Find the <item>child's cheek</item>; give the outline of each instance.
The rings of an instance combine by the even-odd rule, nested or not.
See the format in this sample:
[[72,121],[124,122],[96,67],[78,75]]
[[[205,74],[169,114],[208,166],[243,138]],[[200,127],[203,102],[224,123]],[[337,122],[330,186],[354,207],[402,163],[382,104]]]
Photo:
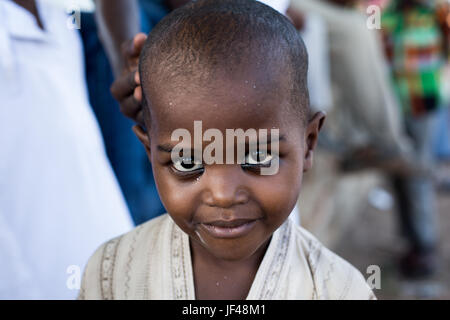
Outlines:
[[297,202],[301,187],[302,175],[301,165],[290,166],[286,163],[280,163],[280,169],[277,175],[262,178],[262,180],[259,188],[258,197],[264,208],[267,213],[283,219],[289,215]]
[[173,174],[169,172],[165,172],[159,175],[155,175],[155,179],[157,183],[158,190],[163,204],[168,212],[176,222],[179,221],[183,221],[186,223],[191,223],[193,216],[194,216],[197,204],[197,189],[194,182],[183,181],[173,176]]

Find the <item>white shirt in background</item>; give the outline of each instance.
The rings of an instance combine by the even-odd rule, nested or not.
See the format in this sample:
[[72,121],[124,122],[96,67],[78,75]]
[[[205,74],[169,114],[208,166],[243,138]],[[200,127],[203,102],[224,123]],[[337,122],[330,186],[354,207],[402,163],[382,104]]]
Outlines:
[[98,126],[89,104],[86,90],[81,44],[77,30],[69,30],[66,25],[68,17],[62,8],[55,8],[37,0],[39,12],[46,31],[39,28],[34,17],[27,11],[10,0],[1,0],[0,5],[0,299],[71,299],[77,296],[77,281],[88,259],[97,247],[106,240],[130,230],[132,226],[127,207],[106,157]]
[[289,6],[290,2],[290,0],[258,0],[261,2],[269,6],[283,14],[286,14],[286,12]]

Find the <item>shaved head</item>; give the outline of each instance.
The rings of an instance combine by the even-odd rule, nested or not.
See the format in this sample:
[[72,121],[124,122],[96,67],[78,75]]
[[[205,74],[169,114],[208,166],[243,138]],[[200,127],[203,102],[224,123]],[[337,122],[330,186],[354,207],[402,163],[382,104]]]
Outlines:
[[[145,103],[150,107],[152,98],[147,87],[159,83],[169,83],[174,87],[181,87],[185,84],[204,86],[219,76],[230,76],[251,69],[263,70],[261,76],[283,78],[283,88],[289,92],[292,107],[306,120],[309,106],[307,83],[307,73],[308,59],[306,49],[300,35],[288,19],[270,7],[254,0],[198,0],[179,8],[167,16],[152,30],[143,49],[140,60],[140,71]],[[268,73],[277,73],[276,76]]]

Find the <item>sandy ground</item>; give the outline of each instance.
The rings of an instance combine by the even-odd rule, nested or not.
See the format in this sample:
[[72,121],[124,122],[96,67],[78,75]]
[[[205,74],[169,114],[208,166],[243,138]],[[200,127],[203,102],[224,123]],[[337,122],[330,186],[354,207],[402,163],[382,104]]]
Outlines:
[[430,279],[412,282],[403,280],[397,271],[397,260],[403,251],[405,244],[398,230],[397,217],[394,211],[380,211],[368,205],[365,211],[352,220],[345,235],[337,242],[333,249],[337,253],[358,268],[366,279],[372,275],[366,269],[371,265],[379,266],[381,275],[380,288],[373,290],[379,299],[450,299],[450,242],[450,192],[445,193],[441,192],[438,195],[440,242],[440,265],[438,274]]

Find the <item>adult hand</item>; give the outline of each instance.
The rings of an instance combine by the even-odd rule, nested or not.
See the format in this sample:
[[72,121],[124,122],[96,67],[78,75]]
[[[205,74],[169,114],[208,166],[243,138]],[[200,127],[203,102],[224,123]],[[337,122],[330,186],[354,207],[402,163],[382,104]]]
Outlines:
[[120,76],[115,80],[111,87],[111,93],[115,99],[119,102],[121,111],[126,117],[130,118],[140,125],[144,124],[142,104],[142,89],[140,83],[138,68],[139,57],[147,37],[144,33],[137,33],[133,39],[122,44],[121,51],[122,58],[124,62],[124,66]]

